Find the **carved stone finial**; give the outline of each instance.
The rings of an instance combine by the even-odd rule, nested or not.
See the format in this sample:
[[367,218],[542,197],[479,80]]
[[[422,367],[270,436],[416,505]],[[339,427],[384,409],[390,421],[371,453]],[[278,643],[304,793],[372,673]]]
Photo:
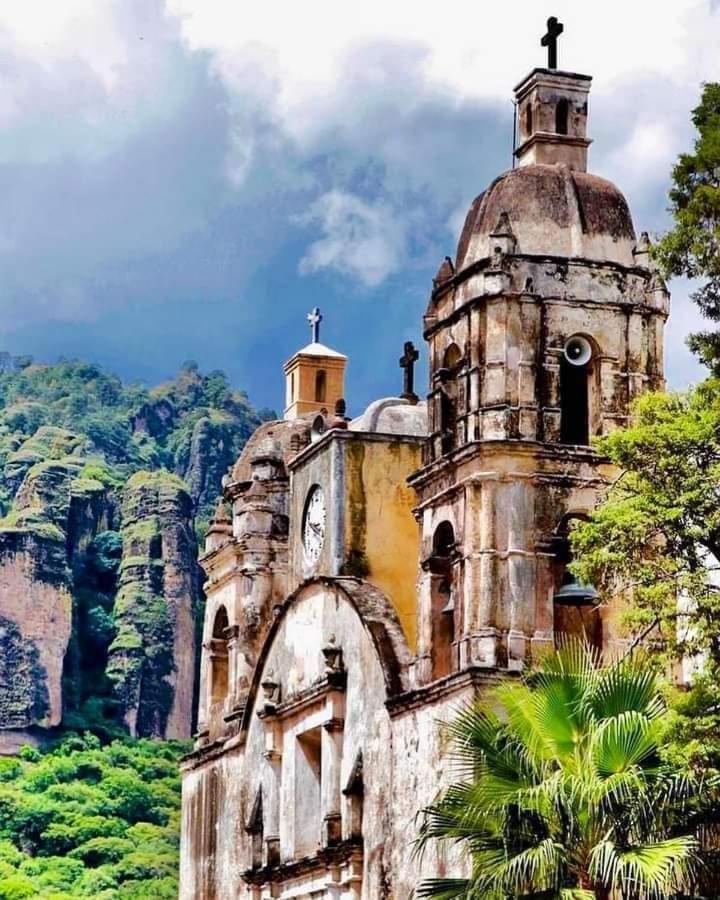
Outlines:
[[445,256],[433,280],[433,285],[435,289],[447,281],[452,278],[455,273],[455,269],[453,261],[449,256]]
[[635,254],[640,253],[648,252],[652,246],[652,242],[647,231],[643,231],[641,234],[636,246],[634,250]]
[[491,237],[510,237],[514,239],[515,237],[507,211],[501,211],[497,224],[491,233]]
[[336,640],[335,635],[331,635],[326,646],[322,648],[322,652],[325,662],[326,670],[326,674],[330,674],[344,671],[343,653],[342,649],[336,645]]
[[490,252],[493,268],[499,268],[503,257],[507,255],[511,255],[515,252],[517,244],[516,236],[513,231],[508,213],[502,210],[496,225],[490,234]]
[[267,678],[261,683],[266,709],[274,707],[280,700],[280,685],[275,679],[274,674],[271,669],[268,673]]

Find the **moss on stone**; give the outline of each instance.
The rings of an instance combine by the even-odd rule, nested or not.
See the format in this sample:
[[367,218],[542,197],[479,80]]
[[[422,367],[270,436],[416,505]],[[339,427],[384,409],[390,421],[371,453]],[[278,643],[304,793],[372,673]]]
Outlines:
[[151,471],[141,470],[130,477],[126,484],[126,491],[133,491],[146,486],[151,486],[159,488],[164,486],[173,488],[177,490],[187,491],[187,487],[184,481],[178,476],[164,470]]
[[105,485],[100,481],[90,478],[84,477],[80,477],[73,480],[70,486],[71,496],[90,496],[97,493],[101,493],[105,491]]
[[158,567],[162,568],[164,565],[164,560],[153,558],[149,556],[136,555],[129,557],[125,557],[121,560],[120,567],[120,573],[132,567],[146,566],[151,567]]
[[160,524],[157,516],[153,515],[130,523],[123,528],[123,538],[126,543],[139,543],[143,542],[148,543],[154,538],[161,534]]
[[32,534],[44,539],[65,543],[65,534],[61,528],[44,518],[44,511],[40,508],[29,508],[22,510],[10,510],[7,515],[0,520],[0,531],[12,531]]

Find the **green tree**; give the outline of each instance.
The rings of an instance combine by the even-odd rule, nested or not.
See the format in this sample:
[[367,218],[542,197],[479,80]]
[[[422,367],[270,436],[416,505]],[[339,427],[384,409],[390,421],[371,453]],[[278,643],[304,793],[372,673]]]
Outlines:
[[450,786],[424,813],[419,848],[436,839],[460,843],[470,856],[473,871],[469,879],[431,879],[420,885],[418,897],[472,900],[508,900],[514,898],[573,900],[609,900],[610,896],[636,900],[662,899],[689,888],[698,857],[698,847],[685,808],[702,797],[700,784],[676,775],[670,765],[661,762],[665,709],[656,676],[645,659],[632,658],[601,668],[590,650],[574,643],[547,659],[540,671],[526,675],[520,682],[505,681],[483,701],[464,710],[448,727],[463,779]]
[[650,393],[636,403],[632,425],[600,439],[595,446],[622,470],[589,521],[577,524],[572,536],[574,568],[581,579],[597,586],[605,603],[626,599],[624,617],[634,645],[649,639],[668,663],[696,659],[703,660],[704,672],[695,678],[692,697],[684,696],[676,707],[678,741],[690,765],[720,767],[720,733],[717,728],[720,703],[720,480],[720,381],[712,379],[682,394]]
[[[671,209],[675,222],[673,229],[663,237],[655,249],[655,254],[666,275],[681,275],[704,281],[692,296],[705,316],[712,322],[720,322],[720,83],[709,83],[704,85],[700,103],[693,111],[692,120],[698,133],[692,152],[681,154],[672,172],[672,187],[670,193]],[[711,369],[715,375],[720,375],[720,333],[712,331],[691,335],[689,345]]]

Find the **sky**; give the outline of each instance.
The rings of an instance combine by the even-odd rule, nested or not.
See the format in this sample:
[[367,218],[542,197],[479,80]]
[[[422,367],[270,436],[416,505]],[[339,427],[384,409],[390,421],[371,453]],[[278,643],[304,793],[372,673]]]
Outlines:
[[[399,359],[405,339],[422,346],[421,321],[438,263],[453,252],[467,207],[492,178],[511,166],[512,88],[530,69],[546,61],[539,43],[549,13],[565,22],[559,45],[559,67],[592,75],[590,170],[616,181],[629,199],[637,230],[659,233],[668,227],[667,194],[671,164],[693,141],[690,113],[705,81],[720,80],[720,0],[553,1],[552,8],[527,0],[504,4],[386,0],[241,3],[221,0],[0,0],[0,349],[50,362],[61,356],[93,360],[129,379],[158,383],[192,358],[205,370],[220,368],[261,407],[282,407],[282,362],[310,339],[305,314],[317,304],[323,312],[321,340],[350,356],[346,389],[349,411],[357,415],[371,399],[400,391]],[[683,281],[674,282],[665,367],[670,386],[681,387],[703,376],[684,343],[685,335],[702,326]]]

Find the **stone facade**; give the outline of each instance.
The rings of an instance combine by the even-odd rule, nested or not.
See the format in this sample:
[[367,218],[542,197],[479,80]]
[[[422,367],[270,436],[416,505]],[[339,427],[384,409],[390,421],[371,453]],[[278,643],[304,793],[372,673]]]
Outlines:
[[[201,676],[200,727],[195,749],[183,763],[182,899],[336,898],[340,900],[407,900],[422,877],[465,872],[467,862],[451,847],[432,847],[420,859],[412,854],[417,814],[454,775],[438,722],[496,681],[525,669],[566,633],[582,634],[611,654],[623,647],[618,611],[597,607],[589,590],[576,585],[573,604],[567,601],[568,532],[573,519],[587,515],[614,472],[592,448],[592,438],[626,423],[635,396],[663,385],[662,336],[670,297],[650,264],[647,236],[637,239],[625,199],[612,184],[586,172],[588,76],[537,69],[516,88],[521,120],[518,167],[497,179],[470,207],[454,263],[447,258],[438,272],[424,320],[431,375],[426,405],[410,395],[378,401],[350,423],[343,408],[301,411],[289,401],[285,420],[261,426],[233,468],[201,562],[209,578]],[[314,361],[296,356],[293,363],[310,379]]]

